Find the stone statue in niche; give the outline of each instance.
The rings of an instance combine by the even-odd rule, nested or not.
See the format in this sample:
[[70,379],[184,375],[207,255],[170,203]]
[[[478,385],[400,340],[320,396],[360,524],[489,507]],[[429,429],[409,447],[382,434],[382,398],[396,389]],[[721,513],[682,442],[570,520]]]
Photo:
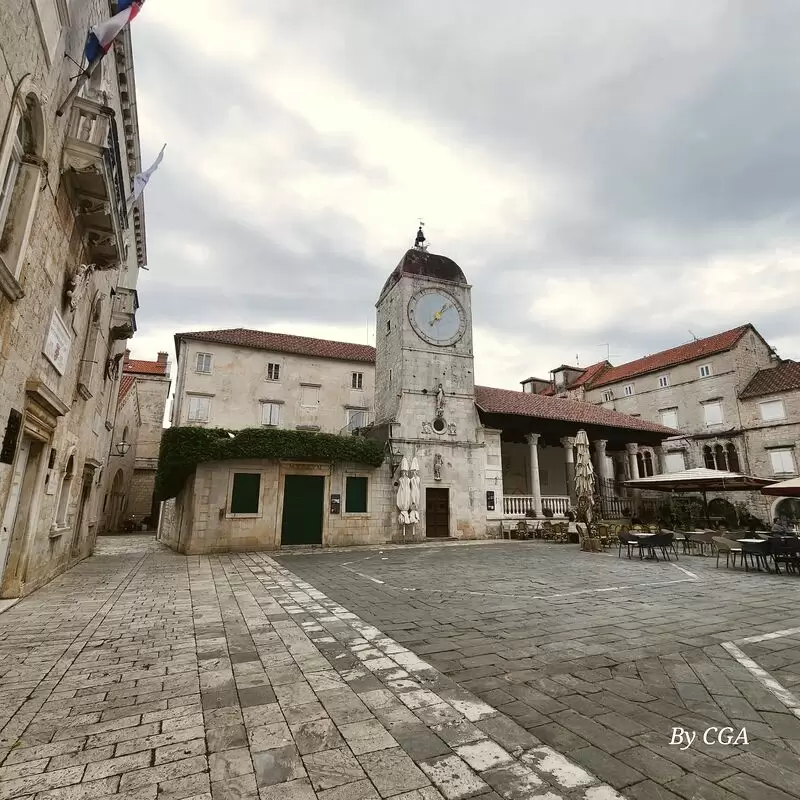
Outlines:
[[69,281],[68,287],[66,293],[70,310],[74,312],[77,308],[87,287],[90,275],[94,268],[94,264],[80,264],[75,270]]
[[443,465],[443,459],[441,455],[437,453],[434,457],[433,469],[434,475],[434,481],[441,481],[441,472]]
[[436,393],[436,417],[442,417],[444,412],[444,393],[442,384],[440,383],[437,388]]
[[432,434],[433,430],[430,422],[424,421],[422,424],[421,430],[422,434]]
[[450,423],[448,426],[448,434],[451,436],[455,436],[457,433],[456,425],[454,423]]

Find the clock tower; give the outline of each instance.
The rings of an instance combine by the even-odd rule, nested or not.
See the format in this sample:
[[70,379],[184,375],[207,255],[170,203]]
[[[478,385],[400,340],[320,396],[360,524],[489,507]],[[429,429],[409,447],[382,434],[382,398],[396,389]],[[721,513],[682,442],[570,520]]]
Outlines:
[[469,285],[460,267],[448,257],[430,253],[420,245],[408,251],[388,278],[377,301],[375,402],[376,423],[387,426],[392,452],[419,460],[421,485],[419,537],[483,538],[487,529],[484,486],[485,452],[483,432],[475,405],[471,302]]

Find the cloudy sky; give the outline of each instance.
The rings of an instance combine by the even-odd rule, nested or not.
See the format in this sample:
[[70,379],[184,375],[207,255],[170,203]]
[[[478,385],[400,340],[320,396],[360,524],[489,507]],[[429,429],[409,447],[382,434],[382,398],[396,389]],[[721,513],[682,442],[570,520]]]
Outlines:
[[135,357],[152,359],[180,331],[238,326],[359,342],[374,341],[374,302],[387,275],[412,243],[420,216],[432,249],[458,261],[472,284],[478,382],[508,388],[564,362],[588,365],[607,356],[618,363],[751,321],[783,357],[800,358],[800,94],[800,9],[795,0],[677,3],[673,0],[496,0],[489,4],[475,0],[148,0],[133,26],[143,160],[148,164],[167,141],[166,159],[146,190],[149,271],[140,279],[139,331],[130,344]]

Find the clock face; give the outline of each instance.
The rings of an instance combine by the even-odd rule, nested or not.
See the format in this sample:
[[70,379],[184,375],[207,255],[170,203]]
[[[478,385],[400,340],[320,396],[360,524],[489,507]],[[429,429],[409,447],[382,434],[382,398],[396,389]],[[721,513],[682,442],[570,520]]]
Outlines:
[[440,346],[452,345],[463,336],[466,326],[465,314],[459,302],[447,292],[437,289],[423,289],[412,297],[408,309],[409,319],[415,331],[427,342]]

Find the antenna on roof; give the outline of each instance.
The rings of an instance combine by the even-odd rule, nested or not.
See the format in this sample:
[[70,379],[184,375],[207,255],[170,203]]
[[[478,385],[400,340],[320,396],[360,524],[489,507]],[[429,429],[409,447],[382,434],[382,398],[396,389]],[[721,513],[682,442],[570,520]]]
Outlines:
[[689,332],[693,338],[694,341],[698,341],[698,338],[690,329]]
[[[608,343],[603,343],[597,346],[600,347],[605,347],[606,349],[606,361],[610,361],[612,355],[610,351],[610,344]],[[615,355],[617,354],[612,354]]]
[[419,228],[417,232],[414,247],[418,250],[423,251],[427,250],[426,238],[424,234],[423,229],[425,222],[421,219],[419,219]]
[[579,354],[576,354],[576,365],[579,366],[580,366],[580,361]]

